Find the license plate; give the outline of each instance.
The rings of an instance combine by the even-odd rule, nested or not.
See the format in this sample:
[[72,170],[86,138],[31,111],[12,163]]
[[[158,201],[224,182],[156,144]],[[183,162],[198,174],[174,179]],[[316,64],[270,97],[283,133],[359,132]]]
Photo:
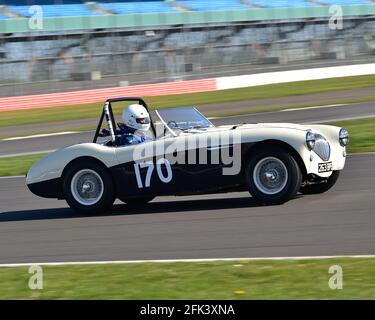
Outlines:
[[318,171],[319,173],[328,172],[332,171],[332,162],[328,162],[324,163],[319,163],[318,166]]

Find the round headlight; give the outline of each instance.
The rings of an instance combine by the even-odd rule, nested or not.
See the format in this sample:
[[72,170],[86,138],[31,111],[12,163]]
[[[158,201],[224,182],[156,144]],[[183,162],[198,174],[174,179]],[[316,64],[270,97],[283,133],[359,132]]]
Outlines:
[[339,134],[339,141],[341,146],[347,146],[349,143],[349,136],[348,132],[345,128],[341,128]]
[[313,132],[309,131],[306,134],[306,144],[308,148],[310,151],[314,148],[315,144],[315,134]]

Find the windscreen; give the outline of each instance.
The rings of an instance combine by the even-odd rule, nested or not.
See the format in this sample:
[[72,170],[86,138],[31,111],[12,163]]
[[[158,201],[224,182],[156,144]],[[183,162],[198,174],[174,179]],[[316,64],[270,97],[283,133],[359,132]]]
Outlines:
[[169,128],[174,129],[178,129],[185,130],[195,128],[195,129],[213,127],[213,124],[198,111],[193,107],[184,107],[180,108],[176,108],[157,110],[161,118]]

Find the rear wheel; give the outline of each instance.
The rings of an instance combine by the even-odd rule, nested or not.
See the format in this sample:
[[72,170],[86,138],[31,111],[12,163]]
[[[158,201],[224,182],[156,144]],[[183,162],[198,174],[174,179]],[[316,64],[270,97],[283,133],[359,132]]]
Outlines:
[[302,179],[302,175],[299,167],[294,158],[288,152],[281,148],[277,147],[269,147],[271,148],[261,150],[253,154],[246,171],[246,178],[251,195],[257,200],[262,203],[269,204],[279,204],[288,200],[296,194],[300,187]]
[[78,161],[70,166],[64,174],[63,179],[63,191],[67,202],[72,209],[78,212],[89,213],[94,213],[106,211],[111,207],[114,201],[114,189],[112,179],[108,170],[105,166],[95,161]]
[[323,181],[312,184],[308,184],[305,186],[301,187],[299,191],[303,194],[318,194],[326,192],[334,186],[338,179],[340,174],[340,171],[333,171],[333,172],[330,177]]
[[156,197],[152,196],[144,196],[142,197],[123,197],[119,198],[121,201],[129,205],[136,206],[142,205],[146,204],[151,201]]

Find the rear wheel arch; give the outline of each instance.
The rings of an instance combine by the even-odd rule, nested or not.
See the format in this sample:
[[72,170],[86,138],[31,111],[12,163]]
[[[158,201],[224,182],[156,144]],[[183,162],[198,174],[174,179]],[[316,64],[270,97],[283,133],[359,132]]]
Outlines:
[[246,164],[249,160],[251,156],[251,153],[253,153],[262,149],[265,149],[273,147],[278,147],[288,152],[294,159],[297,163],[301,171],[303,177],[305,178],[307,175],[307,171],[304,163],[301,157],[295,148],[293,147],[289,144],[283,141],[275,139],[268,139],[270,140],[265,140],[258,142],[253,145],[246,151],[244,159],[245,163]]

